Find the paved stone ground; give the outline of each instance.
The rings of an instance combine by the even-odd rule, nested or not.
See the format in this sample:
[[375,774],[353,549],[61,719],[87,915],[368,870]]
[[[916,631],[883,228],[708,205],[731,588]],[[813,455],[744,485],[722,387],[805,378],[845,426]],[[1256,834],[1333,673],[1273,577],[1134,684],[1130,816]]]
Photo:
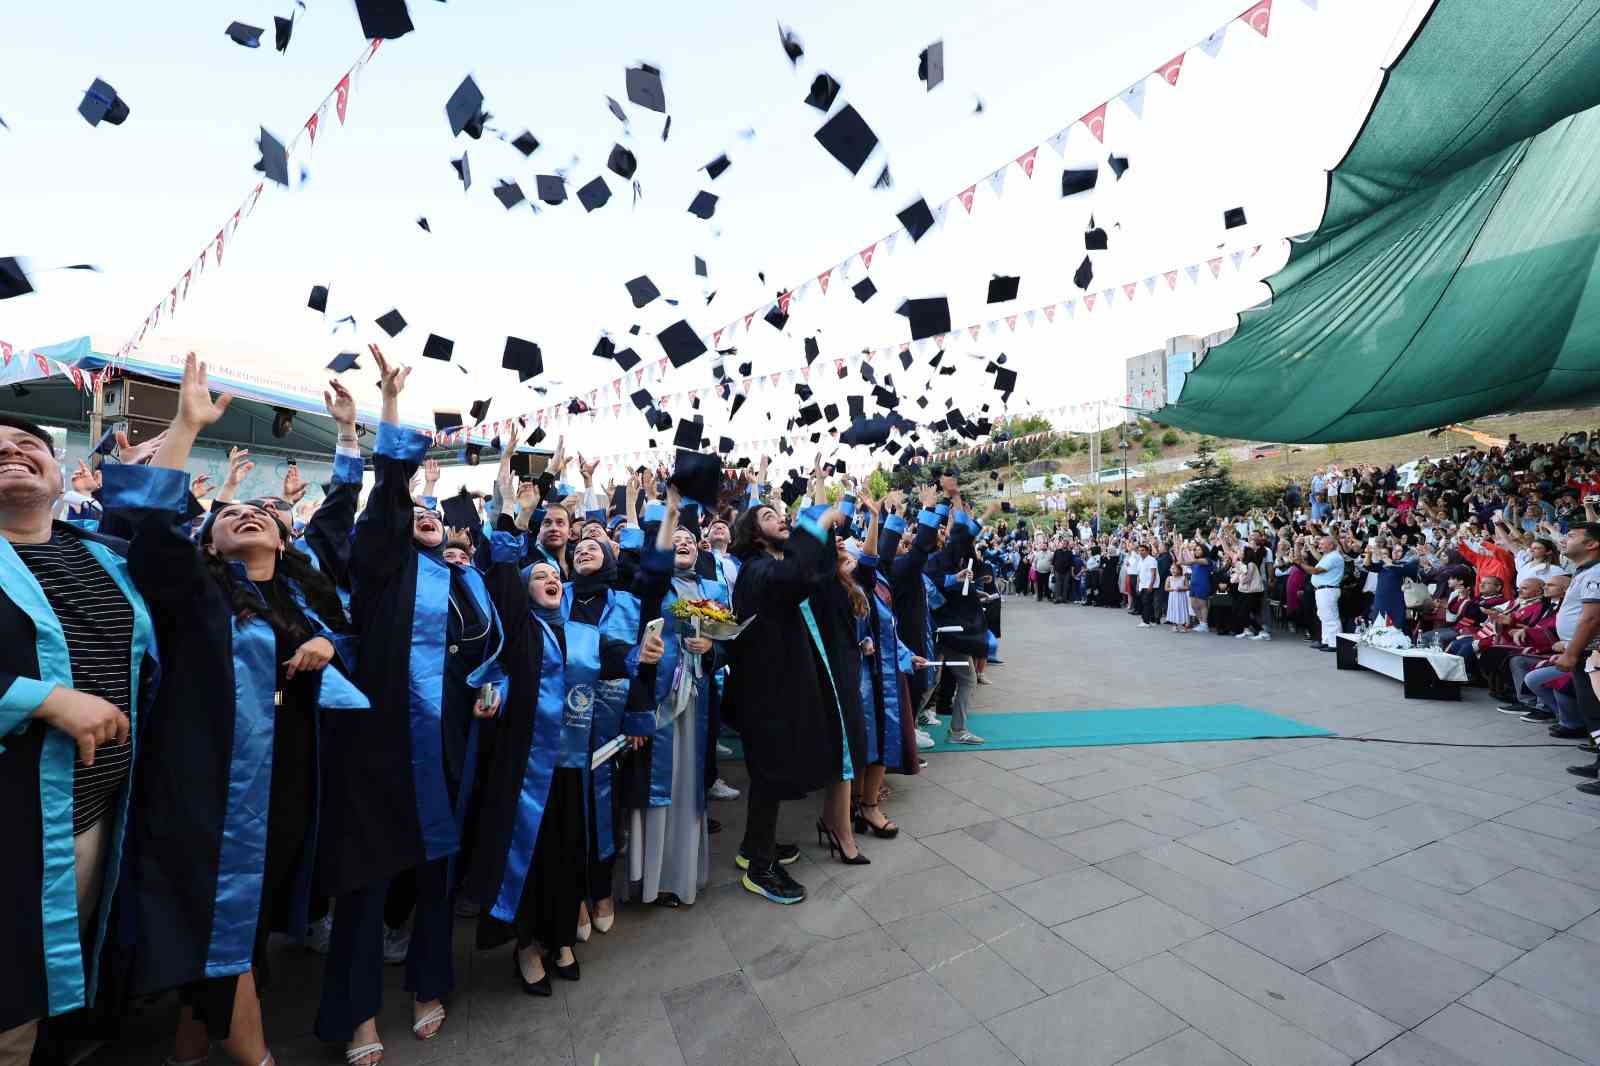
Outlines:
[[[1138,630],[1122,611],[1041,605],[1013,597],[1006,607],[1005,663],[979,691],[979,710],[1007,711],[1234,702],[1284,714],[1353,736],[1492,745],[1466,749],[1310,739],[963,753],[934,756],[922,777],[895,778],[891,812],[905,830],[897,841],[865,840],[870,867],[832,865],[815,845],[813,804],[788,807],[782,831],[806,850],[793,872],[811,891],[806,904],[781,909],[741,891],[731,860],[743,822],[742,804],[714,804],[726,830],[714,839],[713,884],[693,909],[624,908],[615,931],[578,948],[584,979],[533,1001],[514,988],[506,951],[470,953],[470,925],[457,926],[459,990],[440,1038],[416,1043],[395,967],[382,1019],[390,1063],[675,1066],[802,1064],[1165,1066],[1315,1066],[1363,1061],[1371,1066],[1521,1066],[1600,1061],[1600,802],[1575,792],[1563,766],[1582,759],[1568,746],[1493,748],[1546,741],[1545,731],[1499,713],[1480,690],[1460,704],[1405,702],[1396,683],[1368,672],[1341,672],[1294,637],[1266,643]],[[308,1035],[320,973],[315,956],[286,951],[269,1002],[269,1033],[283,1065],[339,1061]],[[164,1042],[97,1055],[95,1063],[156,1062]]]

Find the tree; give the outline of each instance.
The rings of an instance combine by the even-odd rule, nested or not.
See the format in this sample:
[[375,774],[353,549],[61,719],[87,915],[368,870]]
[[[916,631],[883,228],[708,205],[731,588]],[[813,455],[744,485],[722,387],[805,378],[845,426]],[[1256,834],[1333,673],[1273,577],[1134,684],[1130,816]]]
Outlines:
[[1171,506],[1170,515],[1172,527],[1187,532],[1213,523],[1219,519],[1250,508],[1253,496],[1248,488],[1235,481],[1226,466],[1219,461],[1214,440],[1207,436],[1199,438],[1196,453],[1186,464],[1195,474],[1180,491],[1177,501]]
[[1052,427],[1047,418],[1039,415],[1030,415],[1010,419],[1003,428],[1012,437],[1006,447],[1013,464],[1028,463],[1051,453],[1057,441],[1050,437],[1029,441],[1018,439],[1031,434],[1051,431]]
[[1162,434],[1161,443],[1165,446],[1170,447],[1179,443],[1182,437],[1176,429],[1169,428]]

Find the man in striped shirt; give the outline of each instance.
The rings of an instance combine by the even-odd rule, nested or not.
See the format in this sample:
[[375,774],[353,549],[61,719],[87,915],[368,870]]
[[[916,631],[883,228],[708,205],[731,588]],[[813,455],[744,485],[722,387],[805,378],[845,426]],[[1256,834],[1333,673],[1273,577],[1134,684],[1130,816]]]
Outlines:
[[141,674],[153,681],[153,631],[143,602],[131,588],[121,543],[52,519],[52,510],[63,491],[62,473],[47,433],[27,420],[0,414],[0,812],[0,852],[9,858],[0,878],[0,943],[41,945],[40,955],[0,968],[0,1066],[28,1063],[40,1020],[92,1003],[98,960],[125,827]]

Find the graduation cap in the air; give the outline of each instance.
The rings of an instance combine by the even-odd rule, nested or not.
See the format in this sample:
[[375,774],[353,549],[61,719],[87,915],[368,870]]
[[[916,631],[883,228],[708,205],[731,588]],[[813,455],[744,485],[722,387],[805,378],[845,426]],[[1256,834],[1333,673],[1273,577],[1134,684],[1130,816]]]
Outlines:
[[636,158],[632,152],[619,144],[614,144],[609,156],[607,165],[609,169],[625,180],[632,178],[637,168]]
[[416,221],[419,227],[426,232],[431,233],[431,227],[426,216],[419,216]]
[[934,42],[919,54],[918,77],[926,83],[927,90],[932,91],[944,78],[943,53],[943,40]]
[[991,304],[1010,301],[1016,299],[1020,282],[1020,277],[995,275],[988,284],[987,303]]
[[623,371],[631,369],[642,360],[632,348],[625,348],[616,351],[612,357]]
[[424,345],[423,353],[424,357],[445,361],[449,361],[453,354],[454,340],[430,333]]
[[870,278],[863,278],[861,281],[852,286],[852,292],[858,300],[863,303],[871,299],[878,289]]
[[799,60],[804,54],[803,46],[793,30],[783,27],[780,22],[779,27],[780,43],[785,53],[792,65],[797,65]]
[[530,131],[525,130],[510,142],[524,157],[528,157],[540,147],[540,142]]
[[736,393],[733,397],[728,417],[730,421],[735,417],[748,398],[744,393]]
[[1095,187],[1098,177],[1098,167],[1079,169],[1067,169],[1062,172],[1062,197],[1072,196],[1091,190]]
[[913,241],[918,241],[934,224],[934,217],[924,198],[919,199],[908,206],[896,215]]
[[1074,274],[1073,279],[1075,285],[1082,290],[1087,290],[1093,279],[1093,266],[1090,258],[1086,255]]
[[708,277],[708,269],[706,261],[702,258],[698,256],[693,256],[694,272],[697,276],[704,277]]
[[397,336],[408,325],[398,309],[393,309],[376,319],[377,325],[385,331],[391,338]]
[[807,483],[805,476],[793,471],[788,478],[780,487],[780,497],[786,507],[791,506],[805,494]]
[[602,335],[598,340],[592,354],[597,357],[609,359],[613,357],[615,350],[614,344],[608,336]]
[[718,199],[716,195],[703,190],[698,192],[689,206],[688,211],[703,220],[708,220],[714,215]]
[[285,52],[290,42],[293,29],[293,16],[289,17],[274,16],[274,25],[275,47],[280,54]]
[[1108,165],[1116,179],[1120,179],[1129,168],[1129,162],[1127,157],[1113,154],[1108,157]]
[[472,529],[481,524],[472,495],[463,486],[458,493],[440,502],[447,528]]
[[621,122],[626,126],[629,121],[626,114],[616,100],[608,95],[606,99],[608,107],[612,114]]
[[464,424],[460,412],[443,412],[435,411],[433,415],[436,430],[443,432],[460,428]]
[[780,331],[785,327],[789,317],[776,302],[762,319],[774,328]]
[[930,360],[928,365],[931,369],[935,369],[939,368],[945,353],[944,349],[940,348]]
[[731,166],[731,162],[726,154],[722,154],[701,168],[706,171],[710,180],[715,180]]
[[308,307],[322,313],[326,313],[326,308],[329,291],[328,285],[313,285],[308,301]]
[[576,197],[588,213],[601,208],[608,202],[612,195],[608,185],[601,176],[597,176],[579,189]]
[[873,184],[874,189],[889,189],[893,187],[893,182],[889,166],[886,162]]
[[448,99],[446,106],[447,117],[453,136],[464,132],[472,139],[481,139],[484,123],[491,117],[483,111],[484,98],[473,78],[468,74]]
[[635,309],[642,308],[657,298],[660,294],[659,290],[647,276],[641,275],[625,283]]
[[77,111],[93,126],[98,126],[102,120],[113,125],[120,125],[128,118],[130,111],[128,105],[122,100],[113,87],[102,79],[96,78],[86,91]]
[[495,196],[508,211],[526,199],[525,195],[518,184],[513,181],[502,179],[492,191]]
[[342,352],[337,354],[327,366],[328,369],[336,373],[343,373],[352,369],[359,369],[358,352]]
[[[677,487],[681,496],[696,503],[707,513],[715,510],[721,481],[721,463],[718,456],[698,452],[698,441],[694,450],[681,450],[677,452],[674,469],[668,480],[670,485]],[[723,451],[731,451],[733,446],[731,439],[723,438],[727,446]],[[691,423],[698,439],[699,425]]]
[[415,29],[410,19],[405,0],[355,0],[363,35],[368,40],[397,38]]
[[696,420],[686,419],[680,419],[677,423],[674,436],[674,446],[678,448],[696,452],[701,445],[702,435],[702,423]]
[[813,81],[805,101],[809,105],[825,113],[830,110],[840,90],[840,84],[831,76],[825,72],[820,72]]
[[1108,246],[1108,236],[1104,228],[1093,225],[1093,219],[1091,218],[1091,227],[1085,231],[1084,238],[1085,249],[1089,251],[1105,251]]
[[284,144],[264,128],[260,127],[258,145],[261,155],[260,161],[252,168],[263,173],[268,179],[286,187],[289,183],[287,153]]
[[809,385],[797,382],[795,385],[795,391],[798,398],[802,403],[810,400],[813,394]]
[[837,404],[829,402],[823,406],[823,413],[825,420],[831,423],[839,418],[839,410]]
[[547,204],[558,205],[566,201],[565,179],[558,175],[537,175],[536,180],[537,194],[539,199]]
[[995,390],[1001,393],[1003,399],[1008,400],[1017,385],[1017,375],[1016,371],[1003,367],[998,367],[995,372]]
[[470,190],[471,182],[470,163],[465,150],[460,158],[451,160],[451,165],[456,171],[465,191]]
[[802,426],[807,426],[822,420],[823,414],[819,404],[812,402],[801,407],[797,413],[797,423]]
[[627,69],[625,73],[625,86],[628,98],[634,104],[659,113],[666,112],[664,89],[659,69],[647,64],[642,64],[637,67]]
[[538,344],[513,336],[507,336],[502,361],[502,368],[513,369],[518,373],[519,381],[525,382],[543,372],[542,354]]
[[1246,225],[1246,214],[1242,207],[1228,208],[1224,213],[1224,225],[1226,229],[1232,229]]
[[916,340],[950,332],[951,327],[948,300],[944,297],[934,297],[908,300],[899,308],[899,313],[906,315],[909,321],[912,339]]
[[857,175],[878,142],[878,138],[853,106],[847,104],[816,131],[815,137],[829,153],[852,173]]
[[819,345],[815,337],[807,337],[804,341],[804,352],[808,367],[819,356],[820,352]]
[[651,409],[647,414],[647,419],[654,429],[661,432],[671,429],[673,425],[672,416],[666,412],[655,409]]
[[896,408],[899,403],[899,397],[894,391],[880,385],[874,388],[873,393],[874,399],[878,406],[890,409]]
[[735,443],[732,438],[725,436],[720,436],[717,445],[717,450],[720,454],[725,455],[732,452],[735,447]]
[[260,36],[265,31],[261,28],[237,21],[230,23],[224,33],[236,43],[247,48],[255,49],[259,47]]
[[657,334],[658,341],[674,367],[682,367],[708,350],[703,342],[686,320],[680,320]]
[[898,420],[894,415],[882,415],[869,418],[858,418],[840,435],[839,442],[846,445],[876,447],[886,444],[892,432],[897,428]]
[[637,409],[642,411],[648,409],[653,406],[654,402],[652,394],[646,389],[640,389],[630,394],[630,400]]
[[858,419],[864,416],[865,410],[864,397],[857,394],[847,395],[847,411],[852,419]]
[[492,397],[475,401],[470,405],[469,413],[471,418],[474,423],[482,422],[486,416],[492,401]]
[[910,352],[900,352],[900,361],[903,368],[909,370],[913,362],[913,358]]

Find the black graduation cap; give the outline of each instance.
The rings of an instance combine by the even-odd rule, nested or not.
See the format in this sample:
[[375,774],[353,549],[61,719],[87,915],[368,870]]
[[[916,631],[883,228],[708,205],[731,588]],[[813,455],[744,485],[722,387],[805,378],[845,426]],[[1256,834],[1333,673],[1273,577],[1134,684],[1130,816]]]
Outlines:
[[538,344],[513,336],[507,336],[502,361],[502,368],[517,370],[519,381],[525,382],[543,372],[542,354]]
[[747,361],[740,364],[737,369],[741,377],[747,377],[751,375],[753,368],[753,362]]
[[456,171],[465,191],[470,190],[471,182],[470,166],[467,154],[464,150],[462,157],[450,161]]
[[899,398],[897,394],[891,390],[880,385],[875,387],[873,393],[875,401],[879,406],[892,409],[898,406]]
[[733,396],[732,402],[728,417],[730,422],[748,398],[745,394],[739,393]]
[[482,422],[486,416],[490,406],[493,397],[474,401],[471,405],[469,413],[474,423]]
[[635,308],[642,308],[657,298],[660,294],[659,290],[647,276],[641,275],[625,283]]
[[926,408],[929,403],[928,397],[925,394],[917,398],[916,402],[919,407]]
[[293,28],[293,17],[285,18],[281,16],[274,16],[275,49],[280,53],[284,53],[289,45]]
[[1093,279],[1093,269],[1091,259],[1086,255],[1082,262],[1075,272],[1073,279],[1075,285],[1082,290],[1087,290]]
[[129,106],[120,97],[112,86],[97,77],[86,91],[77,111],[93,126],[98,126],[102,120],[116,126],[121,125],[130,114]]
[[718,197],[706,191],[700,191],[696,195],[688,208],[689,212],[704,220],[710,219],[714,215]]
[[659,113],[666,112],[664,89],[658,68],[642,63],[639,67],[627,69],[625,73],[625,85],[628,98],[632,103]]
[[899,212],[897,216],[913,241],[918,241],[934,224],[934,217],[924,198],[918,200]]
[[797,382],[795,385],[795,391],[798,398],[801,402],[809,401],[813,394],[809,385]]
[[324,285],[313,285],[308,301],[308,307],[322,313],[326,313],[326,306],[329,293],[328,287]]
[[1243,207],[1235,207],[1226,210],[1224,213],[1224,225],[1226,229],[1237,228],[1246,225],[1247,220]]
[[628,121],[627,116],[615,99],[608,95],[606,98],[609,110],[616,118],[626,126]]
[[893,187],[893,182],[887,162],[881,170],[873,185],[874,189],[888,189]]
[[615,350],[614,344],[608,336],[602,335],[599,339],[592,353],[596,357],[609,359],[613,357]]
[[899,312],[908,316],[912,340],[920,339],[950,332],[950,319],[948,301],[945,297],[935,297],[907,300],[902,306]]
[[889,440],[884,445],[885,449],[891,453],[889,454],[896,454],[902,449],[902,445],[895,441]]
[[424,357],[445,361],[449,361],[453,354],[454,340],[430,333],[424,345],[423,353]]
[[935,42],[923,50],[919,55],[918,78],[926,83],[927,90],[932,91],[944,78],[943,55],[943,40]]
[[1102,227],[1093,227],[1086,230],[1084,237],[1085,249],[1091,251],[1104,251],[1108,246],[1108,235]]
[[607,184],[601,176],[597,176],[578,190],[577,198],[588,213],[598,209],[608,203],[612,194]]
[[989,283],[986,302],[990,304],[1014,300],[1017,296],[1020,282],[1020,277],[995,275]]
[[648,389],[640,389],[630,394],[630,399],[634,406],[639,410],[645,410],[654,405],[654,399]]
[[259,39],[264,30],[261,28],[237,21],[230,23],[225,32],[235,43],[248,48],[254,49],[259,47]]
[[801,42],[792,30],[784,27],[779,23],[780,44],[792,65],[797,65],[799,59],[803,57],[804,51]]
[[864,416],[864,396],[852,394],[847,396],[847,409],[852,419],[858,419]]
[[798,473],[791,473],[789,477],[780,487],[780,497],[786,507],[791,505],[805,494],[807,483],[806,477]]
[[781,331],[787,323],[789,317],[776,303],[763,318],[768,324]]
[[415,29],[410,19],[405,0],[355,0],[363,34],[366,39],[393,39],[399,37]]
[[864,303],[870,299],[877,291],[876,287],[870,278],[864,278],[852,287],[852,292],[859,301]]
[[426,232],[431,232],[431,227],[429,224],[428,219],[424,216],[418,216],[417,225]]
[[463,487],[458,493],[441,501],[445,524],[449,528],[466,529],[470,530],[478,526],[480,521],[473,498],[469,492]]
[[1129,161],[1126,157],[1113,154],[1108,157],[1108,164],[1116,179],[1120,179],[1129,168]]
[[941,348],[929,361],[929,367],[936,369],[940,366],[945,352]]
[[489,116],[483,111],[483,95],[472,77],[467,75],[448,99],[446,106],[447,117],[453,136],[465,131],[471,139],[479,139],[483,132],[483,125]]
[[683,449],[693,452],[699,449],[702,438],[702,422],[688,419],[680,419],[677,423],[674,438],[674,446]]
[[812,402],[801,407],[797,414],[798,424],[802,426],[810,425],[821,420],[823,416],[820,406],[816,403]]
[[526,199],[525,195],[516,182],[502,179],[493,190],[495,196],[508,211]]
[[[628,334],[638,336],[641,330],[639,324],[635,323],[629,327]],[[669,301],[668,302],[676,306],[676,301]]]
[[339,374],[352,369],[359,369],[358,353],[352,352],[341,352],[328,364],[327,369]]
[[[721,462],[717,456],[698,452],[698,442],[695,450],[681,450],[677,453],[674,469],[669,478],[669,484],[676,486],[683,497],[697,503],[708,513],[715,510],[721,481]],[[731,440],[724,438],[730,451],[733,444]],[[700,430],[695,423],[697,437]]]
[[651,423],[656,430],[662,432],[673,427],[673,420],[671,415],[663,411],[656,410],[652,410],[649,416]]
[[681,367],[701,355],[708,349],[686,320],[680,320],[657,334],[658,341],[674,367]]
[[878,138],[853,106],[847,104],[814,133],[816,138],[828,152],[854,175],[858,173],[878,142]]
[[900,353],[900,359],[903,369],[910,369],[913,359],[912,354],[909,351]]
[[820,355],[818,342],[815,337],[806,337],[804,343],[804,349],[806,361],[808,366]]
[[706,171],[710,180],[715,180],[731,166],[731,162],[726,154],[722,154],[701,168]]
[[607,165],[609,169],[624,179],[631,179],[637,168],[637,161],[633,153],[619,144],[614,144],[609,156]]
[[809,105],[825,113],[830,110],[840,90],[840,84],[831,76],[825,72],[820,72],[813,81],[805,101]]
[[1098,176],[1098,167],[1082,169],[1067,169],[1062,172],[1062,197],[1072,196],[1091,190],[1095,187]]
[[525,130],[510,142],[524,157],[529,157],[540,145],[540,141],[529,131]]
[[435,411],[433,417],[436,429],[441,432],[456,429],[463,426],[463,420],[460,412],[441,412]]
[[876,416],[869,418],[858,418],[839,436],[840,443],[845,445],[877,447],[886,444],[896,425],[896,420],[891,416]]
[[376,321],[377,325],[385,331],[388,336],[395,337],[406,328],[407,322],[396,308],[379,317]]
[[641,361],[639,356],[630,347],[615,352],[613,358],[620,368],[625,371],[635,366]]
[[704,277],[708,277],[708,268],[705,260],[698,256],[693,256],[694,266],[694,272],[697,276]]
[[721,454],[725,455],[733,451],[735,447],[735,443],[731,437],[721,436],[718,441],[717,450]]
[[547,204],[558,205],[566,201],[565,181],[558,175],[538,175],[536,179],[537,193],[539,199]]
[[661,135],[661,140],[665,143],[668,139],[672,123],[672,116],[668,114],[664,123]]
[[826,420],[831,423],[839,418],[839,410],[837,404],[833,403],[826,403],[823,408],[823,413]]
[[1008,399],[1015,388],[1017,383],[1017,372],[1007,368],[1001,367],[995,371],[995,385],[996,391],[1000,392],[1003,398]]
[[281,185],[288,186],[289,180],[286,146],[263,127],[260,127],[258,145],[262,159],[254,165],[253,169],[261,172],[269,179]]

